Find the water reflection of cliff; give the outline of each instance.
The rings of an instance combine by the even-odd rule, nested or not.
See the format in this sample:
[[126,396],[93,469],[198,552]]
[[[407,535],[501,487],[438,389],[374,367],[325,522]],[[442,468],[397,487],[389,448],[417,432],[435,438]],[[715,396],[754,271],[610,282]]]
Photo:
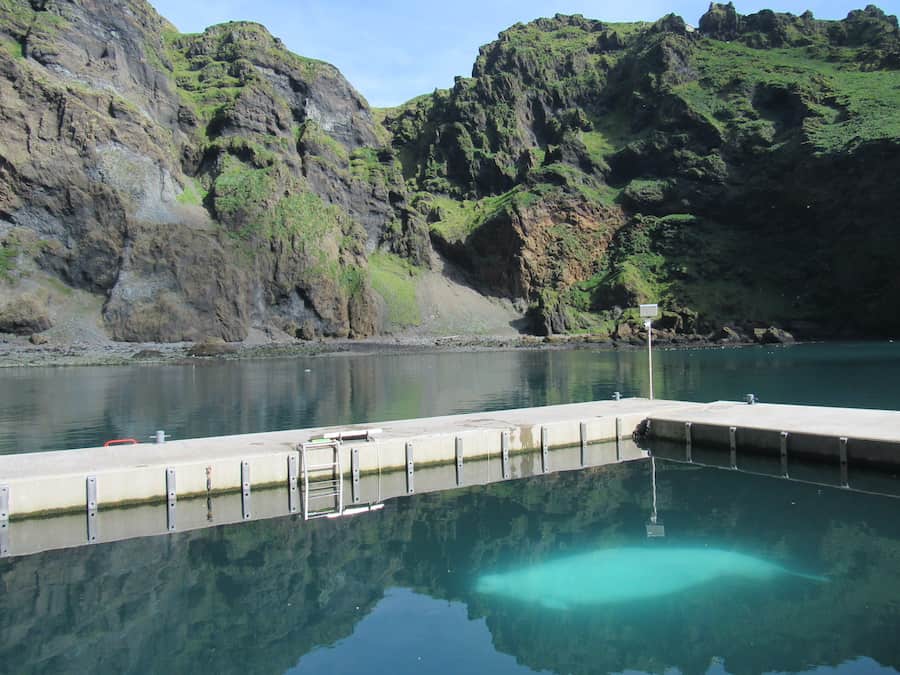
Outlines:
[[420,354],[328,357],[282,360],[206,363],[195,366],[139,366],[124,368],[25,369],[0,372],[0,452],[45,450],[97,445],[112,437],[149,437],[156,429],[164,429],[176,438],[212,436],[336,424],[358,423],[609,398],[614,389],[635,394],[642,384],[634,368],[641,363],[633,353],[551,352],[521,352]]
[[[378,513],[336,521],[278,520],[36,555],[0,563],[0,663],[16,665],[15,672],[284,672],[317,645],[330,644],[348,635],[391,586],[405,586],[432,597],[466,602],[471,617],[485,616],[496,648],[535,669],[580,673],[679,667],[688,672],[705,672],[711,657],[723,657],[730,673],[804,669],[810,664],[837,664],[864,654],[893,667],[900,665],[900,648],[894,638],[900,628],[900,528],[895,501],[761,478],[666,464],[659,470],[660,506],[668,535],[663,541],[644,542],[644,526],[650,507],[648,467],[642,462],[397,500]],[[537,562],[575,551],[624,545],[724,547],[739,549],[784,565],[828,575],[830,583],[726,584],[640,603],[559,614],[475,592],[474,581],[482,571]]]
[[[617,390],[630,397],[648,392],[645,351],[632,351],[519,351],[476,353],[406,354],[206,363],[190,366],[152,366],[81,368],[0,369],[0,453],[90,446],[115,437],[146,437],[161,427],[177,438],[207,436],[414,417],[606,399]],[[900,389],[892,385],[900,378],[900,344],[804,345],[788,348],[711,349],[688,351],[659,351],[655,359],[654,382],[657,398],[710,401],[720,399],[740,400],[745,392],[754,392],[767,402],[848,405],[900,409]]]

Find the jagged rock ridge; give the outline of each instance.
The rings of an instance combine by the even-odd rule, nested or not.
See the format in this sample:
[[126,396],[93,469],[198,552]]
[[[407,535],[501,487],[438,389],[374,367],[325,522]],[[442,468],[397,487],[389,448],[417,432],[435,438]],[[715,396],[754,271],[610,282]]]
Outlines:
[[[805,335],[892,333],[900,329],[900,314],[879,309],[883,293],[900,290],[890,259],[900,253],[891,196],[898,188],[900,121],[896,111],[898,20],[871,6],[837,22],[765,11],[741,17],[731,5],[712,5],[696,30],[672,14],[652,24],[612,24],[564,15],[512,27],[480,52],[471,78],[460,78],[451,90],[411,102],[388,117],[407,174],[421,191],[415,198],[428,213],[437,246],[470,268],[488,289],[520,294],[534,303],[538,331],[592,330],[628,338],[640,329],[632,309],[637,303],[659,300],[667,311],[661,326],[669,335],[735,326],[752,336],[753,329],[779,323]],[[471,208],[465,218],[456,217],[453,205],[435,192]],[[591,227],[570,214],[588,211]]]
[[[870,5],[837,22],[765,11],[742,17],[732,5],[712,5],[695,29],[673,14],[653,23],[613,24],[565,15],[514,26],[481,50],[470,77],[395,109],[373,112],[333,66],[294,55],[256,23],[230,23],[182,36],[144,2],[1,0],[0,25],[0,278],[20,307],[43,309],[32,277],[46,276],[103,296],[103,322],[113,338],[126,340],[243,339],[253,327],[305,337],[370,335],[380,330],[398,278],[408,295],[416,267],[429,266],[433,247],[465,269],[481,292],[529,304],[536,332],[589,331],[629,339],[641,333],[632,309],[638,302],[659,300],[666,311],[659,328],[671,338],[686,333],[750,334],[774,324],[804,335],[877,335],[900,330],[900,311],[883,309],[882,299],[900,291],[900,276],[893,271],[900,243],[891,215],[900,166],[900,40],[896,18]],[[21,333],[43,324],[16,318]]]

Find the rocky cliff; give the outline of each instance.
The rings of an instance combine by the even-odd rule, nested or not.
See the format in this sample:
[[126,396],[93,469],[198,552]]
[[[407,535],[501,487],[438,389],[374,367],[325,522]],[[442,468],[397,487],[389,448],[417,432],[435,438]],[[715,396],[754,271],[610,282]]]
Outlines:
[[245,338],[251,326],[280,329],[299,335],[363,336],[376,331],[376,302],[368,280],[367,253],[379,245],[400,251],[417,263],[427,262],[427,240],[418,218],[405,207],[405,186],[393,170],[392,157],[366,103],[332,66],[293,55],[258,24],[218,25],[199,35],[180,35],[145,2],[30,2],[6,0],[0,4],[0,117],[4,131],[0,146],[0,224],[6,285],[29,286],[27,258],[66,284],[102,295],[104,325],[114,339],[172,341],[214,336],[234,341]]
[[470,78],[458,78],[453,88],[415,101],[387,116],[407,176],[419,191],[413,199],[428,216],[436,246],[468,267],[486,289],[527,298],[533,306],[536,330],[547,333],[586,330],[630,338],[639,328],[632,309],[637,303],[660,301],[667,312],[659,325],[663,333],[713,332],[727,325],[749,334],[775,322],[804,335],[895,334],[900,328],[900,314],[882,304],[900,289],[894,262],[900,250],[892,197],[900,187],[900,129],[897,19],[871,6],[837,22],[770,12],[742,16],[730,5],[712,5],[696,30],[673,14],[651,24],[611,24],[565,15],[512,27],[481,51]]
[[382,330],[401,302],[415,303],[415,275],[439,254],[460,266],[478,290],[530,307],[531,329],[541,333],[588,331],[627,339],[641,334],[632,309],[637,302],[660,300],[666,312],[659,326],[665,335],[783,326],[803,335],[878,335],[900,331],[900,312],[882,301],[900,292],[900,238],[891,213],[900,182],[900,41],[896,19],[871,6],[837,22],[766,11],[743,17],[730,5],[712,5],[696,30],[673,14],[654,23],[612,24],[566,15],[514,26],[481,50],[470,77],[393,110],[373,110],[333,66],[294,55],[258,24],[229,22],[196,35],[181,35],[143,0],[0,0],[0,288],[0,331],[31,333],[46,329],[73,288],[98,298],[103,328],[113,339],[133,341],[242,340],[254,329],[300,337],[370,335]]

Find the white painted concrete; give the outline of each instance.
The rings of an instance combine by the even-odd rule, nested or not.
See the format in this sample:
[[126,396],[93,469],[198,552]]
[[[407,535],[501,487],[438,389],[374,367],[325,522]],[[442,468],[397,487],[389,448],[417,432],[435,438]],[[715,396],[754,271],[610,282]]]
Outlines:
[[651,419],[723,426],[734,426],[746,429],[775,430],[800,434],[813,433],[818,435],[836,437],[844,436],[861,439],[890,441],[900,443],[900,411],[771,404],[753,404],[719,401],[708,404],[695,404],[679,408],[671,407],[663,413],[657,410],[649,415]]
[[455,462],[455,439],[461,438],[465,460],[500,458],[501,434],[509,434],[509,449],[512,454],[541,448],[541,428],[546,429],[549,447],[556,448],[580,445],[580,425],[585,424],[588,444],[614,440],[618,418],[621,438],[629,438],[642,421],[651,419],[651,437],[683,440],[685,423],[692,423],[696,442],[728,443],[728,427],[735,426],[740,449],[777,452],[780,432],[789,431],[791,451],[810,456],[834,456],[838,452],[836,439],[847,436],[850,459],[890,465],[900,464],[900,412],[722,402],[707,404],[629,399],[356,425],[173,441],[165,443],[0,456],[0,484],[9,486],[9,514],[13,518],[86,508],[86,477],[96,476],[100,507],[164,500],[166,468],[175,469],[178,498],[207,495],[207,477],[212,494],[240,489],[241,462],[248,462],[252,487],[287,485],[289,457],[299,458],[298,444],[331,432],[379,427],[384,431],[371,441],[347,441],[343,446],[343,469],[349,473],[351,448],[359,449],[361,470],[364,474],[406,469],[406,446],[410,443],[416,467]]
[[[96,544],[147,536],[154,536],[244,522],[240,493],[225,493],[203,498],[177,500],[174,511],[174,530],[168,530],[169,515],[165,504],[145,504],[131,508],[100,510],[95,523]],[[29,518],[13,521],[8,530],[6,556],[21,556],[49,550],[87,545],[85,513],[70,513],[48,518]],[[499,457],[464,461],[464,485],[458,486],[455,463],[420,468],[415,474],[415,494],[419,494],[503,481]],[[588,445],[582,462],[581,448],[558,449],[550,453],[551,468],[553,472],[602,466],[646,458],[648,454],[629,439],[611,443]],[[391,499],[408,496],[405,471],[368,474],[360,479],[358,501],[354,503],[349,476],[345,477],[344,504],[346,508],[364,507]],[[291,515],[287,486],[251,491],[252,521]],[[510,457],[510,478],[514,480],[541,474],[541,453],[531,452]]]
[[900,411],[894,411],[787,405],[721,402],[652,412],[649,416],[649,438],[686,442],[689,434],[693,445],[716,447],[730,447],[730,428],[734,428],[736,450],[778,455],[784,449],[786,456],[892,468],[900,465]]
[[509,433],[511,454],[540,448],[542,426],[547,428],[550,447],[579,445],[581,423],[586,423],[588,442],[595,443],[615,439],[617,417],[622,437],[629,438],[637,425],[651,413],[684,406],[676,402],[628,399],[617,401],[586,403],[358,425],[172,441],[164,444],[146,444],[0,456],[0,484],[9,485],[11,518],[86,508],[86,476],[96,476],[100,507],[158,500],[165,498],[165,471],[170,467],[175,470],[177,496],[206,495],[209,475],[212,493],[239,489],[241,462],[248,462],[252,486],[287,485],[289,457],[298,455],[298,444],[329,432],[376,427],[384,429],[374,441],[344,442],[343,469],[349,472],[351,448],[359,448],[361,472],[382,472],[406,468],[406,443],[412,444],[416,466],[455,461],[455,438],[462,438],[465,459],[499,457],[501,433]]

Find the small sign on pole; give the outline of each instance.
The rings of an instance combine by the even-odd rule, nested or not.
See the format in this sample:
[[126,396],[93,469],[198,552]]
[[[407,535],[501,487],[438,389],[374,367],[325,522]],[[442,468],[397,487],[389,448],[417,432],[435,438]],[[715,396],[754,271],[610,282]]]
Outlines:
[[644,319],[644,324],[647,330],[648,360],[649,382],[649,397],[652,401],[654,397],[653,390],[652,349],[652,320],[659,316],[658,304],[643,304],[639,305],[640,318]]
[[650,320],[654,319],[658,317],[658,304],[639,304],[640,316],[641,318]]

